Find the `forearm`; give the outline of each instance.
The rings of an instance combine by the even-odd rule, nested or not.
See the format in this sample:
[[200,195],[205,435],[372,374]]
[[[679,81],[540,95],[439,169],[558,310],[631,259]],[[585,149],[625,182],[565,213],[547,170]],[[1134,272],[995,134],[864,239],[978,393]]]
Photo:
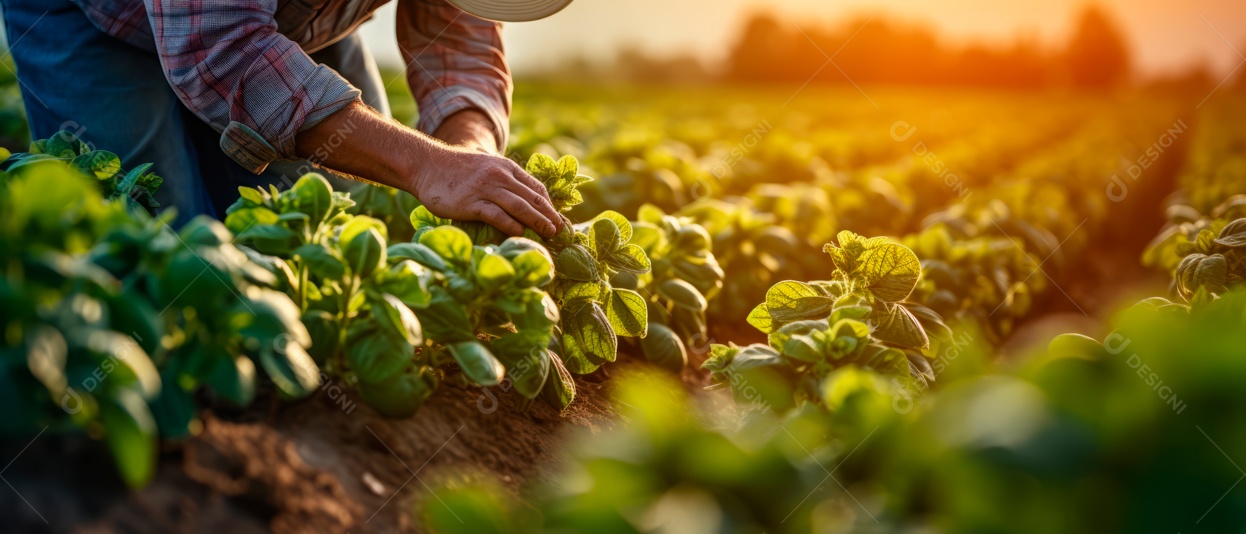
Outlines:
[[[543,185],[512,161],[504,157],[468,146],[451,146],[383,117],[360,103],[353,103],[302,131],[296,137],[296,153],[314,163],[411,193],[435,215],[456,220],[479,220],[487,222],[511,235],[521,235],[527,227],[546,237],[553,236],[562,225],[562,217],[554,208]],[[469,145],[480,140],[470,123],[480,120],[468,113],[461,119],[468,124],[464,131]]]
[[377,113],[361,103],[355,103],[329,116],[315,125],[300,132],[296,137],[296,151],[298,155],[315,164],[367,180],[413,193],[413,178],[417,165],[433,165],[438,152],[444,152],[446,147],[428,136],[399,124]]

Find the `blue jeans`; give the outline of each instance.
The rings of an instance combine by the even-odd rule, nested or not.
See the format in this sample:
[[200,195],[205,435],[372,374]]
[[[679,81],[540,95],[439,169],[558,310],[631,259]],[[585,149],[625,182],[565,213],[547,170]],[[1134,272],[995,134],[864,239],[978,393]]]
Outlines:
[[[238,197],[238,186],[277,185],[280,189],[298,179],[298,171],[308,169],[305,162],[277,162],[261,175],[250,174],[219,150],[219,134],[184,107],[168,84],[156,55],[125,43],[98,30],[80,9],[68,0],[1,0],[11,54],[15,62],[33,139],[45,139],[60,130],[71,130],[94,147],[118,153],[126,169],[149,162],[165,182],[155,196],[163,208],[176,207],[178,225],[201,213],[223,218],[225,209]],[[388,115],[388,105],[379,73],[360,36],[355,34],[311,56],[314,60],[332,67],[363,92],[364,102]]]

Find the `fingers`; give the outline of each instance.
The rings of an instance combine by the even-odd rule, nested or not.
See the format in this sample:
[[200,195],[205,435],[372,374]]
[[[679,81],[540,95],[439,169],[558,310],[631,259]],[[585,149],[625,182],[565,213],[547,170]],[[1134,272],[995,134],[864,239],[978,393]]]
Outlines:
[[[506,211],[509,215],[537,233],[545,237],[551,237],[557,233],[556,218],[552,220],[543,214],[528,200],[521,197],[510,190],[499,188],[491,200]],[[532,192],[525,193],[532,197]]]
[[541,182],[529,174],[517,164],[511,161],[510,170],[515,179],[522,187],[512,187],[512,192],[525,199],[548,219],[554,223],[556,232],[561,223],[561,218],[559,213],[553,206],[549,198],[547,190]]
[[486,200],[482,200],[477,202],[474,208],[474,214],[477,219],[491,225],[505,233],[511,236],[521,236],[524,232],[525,226],[496,204]]

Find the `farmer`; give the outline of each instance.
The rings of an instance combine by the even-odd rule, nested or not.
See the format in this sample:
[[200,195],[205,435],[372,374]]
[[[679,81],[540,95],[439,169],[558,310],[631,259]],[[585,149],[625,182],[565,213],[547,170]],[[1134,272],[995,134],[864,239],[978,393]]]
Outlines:
[[179,209],[179,222],[204,212],[220,217],[242,187],[298,179],[280,171],[300,168],[290,160],[307,160],[332,170],[398,188],[414,195],[438,216],[462,220],[482,220],[516,236],[527,226],[542,235],[554,235],[561,221],[541,184],[502,154],[507,142],[512,85],[497,20],[520,21],[545,17],[565,7],[572,0],[397,0],[397,37],[420,116],[415,130],[389,119],[385,87],[370,53],[356,31],[385,0],[0,0],[10,45],[34,138],[47,138],[59,130],[72,130],[98,148],[116,152],[128,168],[149,161],[165,180],[156,200]]

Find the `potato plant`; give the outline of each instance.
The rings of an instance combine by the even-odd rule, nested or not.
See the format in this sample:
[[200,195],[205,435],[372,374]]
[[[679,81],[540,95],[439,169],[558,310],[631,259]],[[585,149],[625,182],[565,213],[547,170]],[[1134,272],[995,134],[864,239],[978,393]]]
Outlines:
[[687,218],[703,227],[712,238],[712,249],[723,270],[732,275],[724,278],[724,285],[718,297],[709,306],[708,313],[712,319],[725,322],[734,322],[747,315],[757,301],[764,298],[766,288],[784,279],[807,279],[814,270],[811,249],[789,229],[776,225],[772,216],[757,212],[748,207],[716,199],[702,199],[679,210],[675,215]]
[[[281,193],[247,189],[225,221],[268,257],[267,264],[285,280],[285,287],[302,307],[302,320],[313,334],[312,355],[332,374],[357,385],[363,399],[383,414],[396,417],[411,415],[433,392],[443,378],[443,367],[456,363],[469,381],[484,386],[498,385],[509,368],[516,387],[527,399],[535,398],[543,389],[553,367],[545,350],[558,314],[541,287],[549,283],[552,260],[541,246],[526,240],[507,240],[495,248],[475,247],[465,232],[454,227],[426,228],[418,234],[418,243],[387,244],[387,225],[371,217],[345,213],[353,204],[348,196],[332,191],[324,178],[313,174],[302,177],[290,190]],[[550,380],[551,396],[563,408],[574,394],[569,381]]]
[[1246,245],[1246,196],[1237,193],[1212,209],[1209,216],[1203,215],[1190,206],[1175,204],[1167,209],[1169,224],[1152,240],[1143,256],[1143,263],[1170,271],[1173,277],[1173,292],[1187,302],[1199,299],[1207,299],[1223,293],[1246,280],[1246,255],[1242,249]]
[[920,256],[923,276],[910,300],[922,303],[949,320],[956,319],[970,320],[983,327],[985,333],[994,341],[999,341],[1011,332],[1014,325],[1031,311],[1034,297],[1048,288],[1048,279],[1033,272],[1041,258],[1036,258],[1017,247],[1016,243],[1005,237],[956,235],[945,225],[940,223],[905,237],[903,243]]
[[310,340],[289,297],[270,288],[277,280],[232,244],[233,237],[219,222],[199,217],[176,233],[162,220],[127,207],[132,198],[105,200],[90,183],[99,179],[65,163],[50,161],[36,165],[22,165],[0,174],[0,210],[6,215],[0,227],[0,264],[5,266],[0,285],[0,328],[9,333],[0,343],[0,391],[10,412],[0,425],[3,435],[30,434],[45,426],[59,432],[83,427],[105,436],[123,479],[132,486],[143,486],[155,473],[157,433],[176,438],[190,433],[197,411],[195,396],[206,390],[219,399],[241,406],[253,401],[259,364],[283,394],[297,398],[317,387],[320,377],[305,349]]
[[651,260],[652,270],[647,274],[620,273],[611,280],[614,285],[640,291],[647,299],[649,324],[648,333],[639,343],[641,351],[648,360],[678,373],[687,362],[687,343],[702,343],[707,337],[706,310],[710,299],[714,298],[722,286],[724,274],[711,250],[711,239],[705,229],[685,218],[668,215],[655,205],[645,204],[640,207],[629,243],[638,245]]
[[829,243],[825,248],[835,267],[830,280],[807,283],[788,280],[775,285],[767,291],[766,300],[749,313],[748,322],[768,335],[768,345],[756,344],[741,348],[733,345],[712,345],[712,355],[703,365],[721,385],[729,385],[739,402],[764,405],[781,413],[808,398],[822,403],[822,382],[833,371],[850,365],[872,370],[923,386],[934,378],[928,360],[931,341],[928,328],[941,338],[948,332],[940,316],[922,305],[905,302],[921,277],[920,261],[910,249],[881,237],[865,238],[844,230],[838,236],[838,246]]
[[120,158],[114,153],[104,150],[94,150],[70,131],[61,130],[45,140],[32,141],[29,152],[10,155],[0,166],[0,170],[12,171],[53,161],[68,163],[88,176],[94,177],[104,195],[110,199],[124,199],[127,207],[145,210],[160,207],[152,195],[163,183],[163,179],[150,171],[151,163],[142,164],[127,172],[122,169]]
[[[633,232],[631,222],[616,212],[607,211],[584,223],[575,225],[564,219],[563,231],[545,241],[529,231],[528,236],[540,241],[547,250],[555,266],[554,279],[548,290],[559,308],[558,334],[553,348],[569,372],[580,375],[594,372],[603,364],[617,359],[618,336],[643,338],[647,334],[648,316],[646,300],[635,291],[611,286],[611,277],[620,272],[646,274],[652,266],[642,247],[630,242]],[[593,179],[578,173],[578,164],[574,157],[566,156],[557,161],[542,154],[535,154],[527,162],[526,171],[544,184],[555,208],[563,214],[584,200],[577,187]],[[422,206],[410,215],[418,238],[440,227],[451,226],[461,229],[477,245],[498,244],[505,236],[493,227],[481,222],[459,222],[435,217]]]
[[548,350],[559,315],[557,305],[544,289],[554,280],[552,260],[544,247],[526,238],[509,238],[497,246],[475,246],[464,231],[450,225],[421,232],[419,243],[403,243],[390,246],[391,257],[407,258],[418,263],[433,273],[429,304],[418,311],[428,337],[435,344],[425,347],[417,358],[436,368],[450,362],[457,363],[469,380],[483,386],[498,385],[505,377],[527,401],[538,397],[559,409],[565,409],[574,397],[574,383],[561,361]]

